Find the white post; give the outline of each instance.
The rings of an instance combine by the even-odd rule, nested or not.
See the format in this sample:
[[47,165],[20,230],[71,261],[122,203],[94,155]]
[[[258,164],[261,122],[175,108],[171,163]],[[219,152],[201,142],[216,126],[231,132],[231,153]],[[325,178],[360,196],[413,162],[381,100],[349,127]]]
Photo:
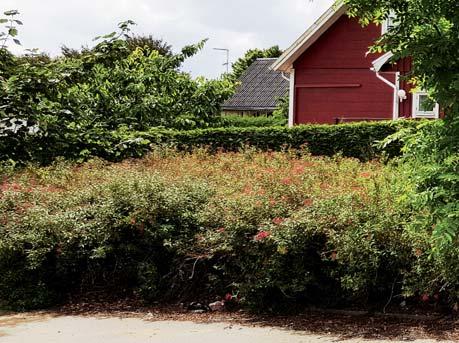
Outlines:
[[294,126],[295,104],[295,70],[292,68],[290,72],[290,78],[289,99],[289,113],[288,124],[289,128]]

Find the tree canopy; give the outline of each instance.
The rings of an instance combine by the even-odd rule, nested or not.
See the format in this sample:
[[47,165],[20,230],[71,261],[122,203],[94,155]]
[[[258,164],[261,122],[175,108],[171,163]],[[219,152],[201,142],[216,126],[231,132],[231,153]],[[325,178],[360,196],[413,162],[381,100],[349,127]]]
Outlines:
[[432,236],[432,251],[435,257],[436,269],[431,271],[437,275],[436,279],[439,287],[446,285],[451,274],[459,272],[455,263],[459,248],[459,64],[459,1],[453,0],[344,0],[349,7],[349,15],[358,16],[364,25],[373,22],[380,23],[391,14],[396,16],[395,26],[378,40],[372,50],[377,51],[390,51],[394,53],[394,61],[403,57],[411,57],[413,61],[412,80],[420,88],[428,90],[433,100],[439,102],[445,114],[445,119],[434,124],[428,123],[422,125],[414,132],[406,132],[398,135],[405,143],[405,157],[403,161],[416,192],[411,202],[419,210],[419,218],[413,225],[416,230],[423,229]]
[[[221,103],[232,94],[235,85],[227,80],[207,80],[203,78],[195,79],[180,69],[184,61],[201,50],[206,41],[184,47],[179,53],[173,54],[167,44],[147,38],[130,38],[131,21],[120,23],[118,31],[102,36],[94,48],[52,59],[45,56],[17,57],[1,49],[0,59],[2,72],[0,82],[0,153],[17,161],[29,160],[50,161],[59,156],[75,158],[101,154],[95,151],[113,149],[113,136],[125,131],[146,130],[152,127],[190,129],[207,127],[219,120]],[[3,67],[11,64],[9,70]]]
[[244,56],[240,58],[235,62],[232,65],[233,70],[230,76],[231,79],[236,80],[240,78],[244,72],[256,59],[261,58],[276,58],[282,55],[283,51],[277,45],[266,49],[251,49],[246,52]]

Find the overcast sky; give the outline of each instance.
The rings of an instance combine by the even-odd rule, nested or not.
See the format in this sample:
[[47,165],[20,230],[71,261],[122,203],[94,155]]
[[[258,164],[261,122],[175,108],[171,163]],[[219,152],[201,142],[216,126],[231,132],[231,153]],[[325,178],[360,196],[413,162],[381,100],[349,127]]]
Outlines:
[[76,48],[82,45],[91,45],[92,39],[98,35],[112,32],[118,22],[132,18],[138,25],[133,29],[136,34],[151,34],[172,44],[175,50],[179,50],[182,46],[209,38],[206,48],[197,56],[187,62],[184,68],[195,76],[201,75],[211,78],[217,77],[226,69],[221,65],[226,61],[225,53],[212,50],[216,47],[230,49],[230,60],[234,61],[250,48],[265,48],[276,44],[285,49],[301,34],[332,4],[334,0],[153,0],[1,0],[0,11],[16,9],[21,12],[20,18],[25,24],[20,29],[20,38],[25,48],[36,48],[54,55],[59,53],[59,47],[64,44]]

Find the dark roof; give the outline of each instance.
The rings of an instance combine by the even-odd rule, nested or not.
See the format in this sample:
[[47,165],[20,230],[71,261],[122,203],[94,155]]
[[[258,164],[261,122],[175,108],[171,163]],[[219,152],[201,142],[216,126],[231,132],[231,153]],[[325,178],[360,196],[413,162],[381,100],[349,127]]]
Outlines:
[[252,63],[239,80],[241,83],[233,96],[222,105],[222,110],[275,110],[278,98],[285,96],[288,92],[289,86],[289,82],[283,77],[281,72],[273,71],[270,67],[277,58],[265,58],[259,59]]

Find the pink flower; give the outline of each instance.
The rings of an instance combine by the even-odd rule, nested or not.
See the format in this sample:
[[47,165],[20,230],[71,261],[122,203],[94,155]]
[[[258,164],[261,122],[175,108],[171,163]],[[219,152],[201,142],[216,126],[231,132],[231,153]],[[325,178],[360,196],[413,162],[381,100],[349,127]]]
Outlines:
[[292,183],[292,179],[290,178],[286,178],[282,180],[282,184],[287,185],[291,185]]
[[259,232],[254,238],[257,241],[261,241],[265,239],[271,235],[270,232],[264,231]]
[[225,232],[225,228],[221,227],[222,228],[218,228],[217,231],[218,233],[222,233]]
[[282,218],[274,218],[272,221],[274,224],[279,225],[283,223],[284,221],[284,219]]

